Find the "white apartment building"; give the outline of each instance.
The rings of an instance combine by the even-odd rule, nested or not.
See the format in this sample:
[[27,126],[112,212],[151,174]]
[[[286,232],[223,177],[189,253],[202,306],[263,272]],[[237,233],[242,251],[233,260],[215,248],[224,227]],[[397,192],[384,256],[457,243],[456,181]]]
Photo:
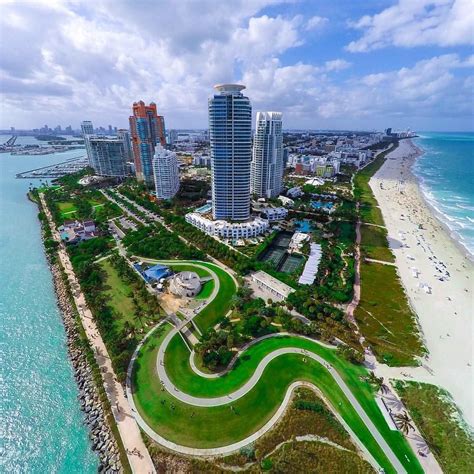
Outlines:
[[288,214],[288,210],[286,208],[282,207],[277,207],[275,208],[269,207],[261,209],[259,211],[263,217],[271,222],[273,221],[277,221],[282,220],[286,218]]
[[283,154],[282,123],[282,113],[278,112],[258,112],[256,116],[256,132],[254,138],[251,168],[251,193],[257,195],[258,197],[271,198],[277,197],[281,192],[283,185],[284,159]]
[[185,220],[199,229],[206,234],[224,239],[229,239],[250,238],[255,237],[263,233],[269,229],[269,221],[258,217],[248,222],[230,222],[223,220],[211,220],[196,212],[186,213]]
[[175,196],[179,189],[179,172],[177,158],[175,153],[168,150],[164,149],[162,145],[158,143],[155,148],[155,153],[152,162],[152,168],[153,172],[156,195],[158,199],[170,199]]

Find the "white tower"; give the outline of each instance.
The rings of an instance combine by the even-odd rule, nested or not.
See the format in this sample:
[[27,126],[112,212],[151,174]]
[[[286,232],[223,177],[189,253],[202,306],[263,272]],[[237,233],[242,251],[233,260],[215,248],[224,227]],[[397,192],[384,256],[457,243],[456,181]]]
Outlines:
[[282,112],[258,112],[256,116],[256,130],[254,139],[251,169],[251,192],[259,197],[270,198],[277,197],[281,192],[283,184],[284,160],[283,151],[282,128]]
[[168,150],[164,149],[162,145],[158,143],[155,148],[155,153],[152,162],[153,173],[156,193],[157,198],[162,199],[170,199],[175,196],[179,189],[179,172],[177,158],[175,153]]

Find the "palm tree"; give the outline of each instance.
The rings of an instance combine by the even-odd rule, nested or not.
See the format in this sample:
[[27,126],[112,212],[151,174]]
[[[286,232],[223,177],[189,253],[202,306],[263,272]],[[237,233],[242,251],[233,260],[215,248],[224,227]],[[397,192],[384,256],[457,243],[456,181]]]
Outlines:
[[407,413],[404,409],[403,413],[395,414],[394,417],[396,419],[396,423],[398,427],[401,431],[407,435],[409,435],[408,434],[410,430],[414,431],[414,426],[412,425],[412,421]]
[[369,375],[369,376],[366,377],[366,381],[372,385],[377,389],[377,391],[381,389],[384,384],[384,380],[383,377],[377,377],[373,371],[371,371]]

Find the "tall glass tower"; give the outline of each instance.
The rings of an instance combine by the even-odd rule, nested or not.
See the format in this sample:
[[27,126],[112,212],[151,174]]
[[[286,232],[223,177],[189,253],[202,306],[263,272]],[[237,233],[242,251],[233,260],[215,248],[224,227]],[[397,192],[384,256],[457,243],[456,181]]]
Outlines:
[[211,156],[213,218],[235,221],[244,221],[250,218],[250,167],[252,155],[252,133],[251,126],[252,112],[250,100],[241,93],[245,86],[236,84],[223,84],[214,86],[217,93],[209,99],[209,125]]
[[281,193],[283,181],[284,162],[283,151],[282,128],[282,113],[278,112],[258,112],[256,116],[256,129],[253,147],[253,155],[251,167],[251,192],[259,197],[268,198],[272,198],[276,197]]

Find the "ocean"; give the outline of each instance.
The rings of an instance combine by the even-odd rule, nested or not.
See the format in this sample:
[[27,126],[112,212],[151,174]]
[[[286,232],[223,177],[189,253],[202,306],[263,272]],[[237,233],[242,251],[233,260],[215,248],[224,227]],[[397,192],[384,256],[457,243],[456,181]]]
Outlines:
[[419,180],[422,191],[426,199],[438,211],[438,216],[451,231],[451,236],[466,249],[469,254],[474,258],[474,133],[433,133],[423,132],[413,142],[426,152],[416,160],[412,170]]
[[[67,354],[65,332],[57,305],[51,276],[42,247],[37,206],[26,199],[26,194],[30,184],[39,181],[15,179],[15,173],[63,161],[83,153],[76,150],[51,155],[33,156],[12,156],[8,153],[0,154],[0,404],[0,471],[15,473],[97,473],[98,460],[91,448],[77,397],[78,391]],[[31,137],[20,137],[16,143],[35,143],[35,139]],[[10,137],[0,136],[0,144]]]

